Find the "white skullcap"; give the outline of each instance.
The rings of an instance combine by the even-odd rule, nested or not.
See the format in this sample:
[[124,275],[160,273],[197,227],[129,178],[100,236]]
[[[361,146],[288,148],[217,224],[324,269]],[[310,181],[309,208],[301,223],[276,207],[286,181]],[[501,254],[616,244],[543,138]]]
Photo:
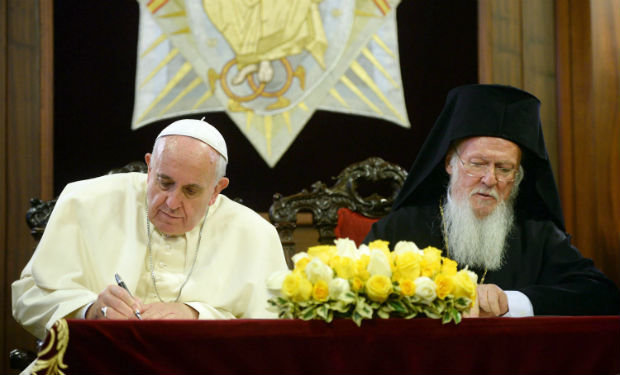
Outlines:
[[228,163],[227,147],[224,139],[220,132],[214,127],[205,121],[192,119],[182,119],[172,123],[162,130],[157,137],[157,139],[165,136],[178,135],[191,137],[199,140],[214,148]]

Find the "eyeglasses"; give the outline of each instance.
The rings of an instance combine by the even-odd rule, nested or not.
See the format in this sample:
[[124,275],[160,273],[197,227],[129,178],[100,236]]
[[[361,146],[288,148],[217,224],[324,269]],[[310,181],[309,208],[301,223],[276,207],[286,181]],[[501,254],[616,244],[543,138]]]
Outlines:
[[[495,164],[485,160],[481,160],[481,162],[466,162],[462,160],[459,153],[457,149],[455,149],[455,152],[459,161],[460,161],[466,174],[471,177],[480,178],[484,177],[488,173],[490,166]],[[505,182],[510,182],[515,180],[517,169],[513,167],[509,168],[495,165],[494,168],[494,173],[495,177],[498,181]]]

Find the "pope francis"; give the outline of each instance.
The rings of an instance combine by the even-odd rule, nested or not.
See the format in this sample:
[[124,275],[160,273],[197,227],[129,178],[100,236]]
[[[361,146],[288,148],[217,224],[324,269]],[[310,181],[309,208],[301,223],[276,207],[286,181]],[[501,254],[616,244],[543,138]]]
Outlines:
[[[12,284],[12,305],[14,318],[38,338],[43,338],[48,329],[60,318],[117,319],[213,319],[276,317],[267,308],[268,293],[265,285],[267,277],[277,271],[286,270],[286,264],[278,235],[274,227],[253,211],[220,194],[230,181],[224,176],[228,159],[226,144],[222,136],[214,127],[203,121],[186,119],[173,122],[158,135],[152,152],[145,155],[149,173],[126,173],[109,175],[68,184],[59,197],[39,245],[17,281]],[[114,281],[117,274],[125,280]]]

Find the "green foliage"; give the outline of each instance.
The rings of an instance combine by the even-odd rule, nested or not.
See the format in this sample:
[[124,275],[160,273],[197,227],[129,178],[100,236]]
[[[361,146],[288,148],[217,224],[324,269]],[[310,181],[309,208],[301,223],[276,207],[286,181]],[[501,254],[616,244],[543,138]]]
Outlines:
[[322,302],[312,300],[301,302],[295,302],[286,298],[280,297],[271,298],[268,302],[277,311],[280,318],[289,319],[296,318],[306,320],[319,319],[330,323],[335,318],[348,318],[353,320],[357,326],[361,326],[363,320],[377,318],[387,319],[391,317],[409,319],[414,318],[422,314],[427,317],[441,320],[443,324],[453,322],[458,325],[462,319],[462,311],[466,310],[471,302],[468,298],[463,297],[456,299],[450,296],[443,299],[437,298],[430,303],[426,303],[416,296],[403,296],[395,283],[394,290],[384,302],[370,301],[365,294],[349,291],[341,299]]

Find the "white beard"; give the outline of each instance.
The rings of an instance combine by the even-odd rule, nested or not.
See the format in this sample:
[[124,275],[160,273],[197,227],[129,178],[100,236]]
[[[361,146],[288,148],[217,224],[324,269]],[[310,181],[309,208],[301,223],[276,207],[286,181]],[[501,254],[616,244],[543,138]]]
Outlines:
[[498,203],[493,212],[481,219],[477,218],[471,207],[468,197],[462,198],[450,197],[450,188],[453,182],[458,177],[455,173],[451,178],[446,201],[443,206],[444,223],[449,256],[460,264],[487,270],[497,270],[502,266],[505,257],[506,239],[512,228],[514,220],[513,202],[518,190],[518,185],[514,186],[509,198]]

